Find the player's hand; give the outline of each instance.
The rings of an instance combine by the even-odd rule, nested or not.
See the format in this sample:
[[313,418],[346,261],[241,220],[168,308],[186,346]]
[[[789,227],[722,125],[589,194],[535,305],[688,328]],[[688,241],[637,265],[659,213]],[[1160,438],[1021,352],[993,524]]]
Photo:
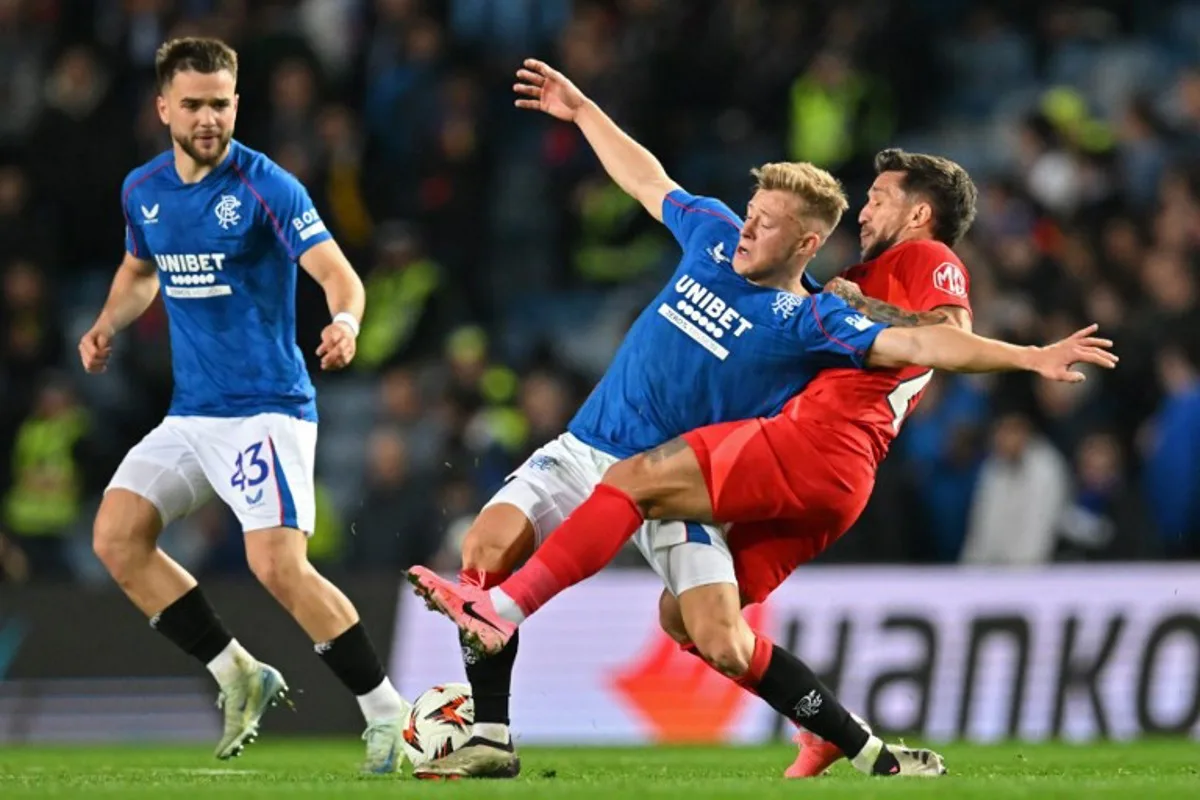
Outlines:
[[823,291],[836,296],[840,298],[853,308],[860,309],[865,305],[865,298],[859,285],[840,277],[834,277],[824,284]]
[[523,68],[519,69],[516,74],[518,81],[513,87],[515,92],[522,97],[515,101],[516,107],[542,111],[564,121],[573,122],[579,110],[587,101],[586,97],[567,77],[537,59],[525,59]]
[[1083,373],[1072,368],[1077,364],[1091,364],[1102,368],[1111,369],[1117,365],[1119,358],[1109,350],[1114,345],[1111,340],[1094,337],[1099,325],[1092,324],[1064,339],[1047,346],[1036,349],[1034,371],[1048,379],[1071,383],[1083,382],[1086,378]]
[[340,322],[334,322],[325,327],[321,337],[322,341],[316,352],[317,356],[321,358],[320,366],[322,370],[339,370],[349,365],[356,354],[356,339],[354,334],[348,326]]
[[83,335],[78,346],[82,364],[86,372],[93,374],[104,373],[112,353],[111,341],[116,333],[110,325],[98,323]]

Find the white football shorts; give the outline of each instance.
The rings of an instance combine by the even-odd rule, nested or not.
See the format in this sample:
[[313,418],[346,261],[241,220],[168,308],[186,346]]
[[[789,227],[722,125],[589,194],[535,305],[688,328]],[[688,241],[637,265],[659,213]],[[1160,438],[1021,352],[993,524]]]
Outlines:
[[[503,503],[515,506],[532,522],[538,547],[589,496],[608,468],[620,459],[589,446],[568,432],[539,449],[508,477],[508,481],[484,507]],[[634,537],[635,545],[674,595],[699,586],[716,583],[736,583],[734,568],[723,527],[692,522],[650,520],[645,522]]]
[[315,523],[314,475],[317,423],[276,413],[264,413],[249,417],[233,418],[170,416],[143,438],[124,458],[106,489],[123,488],[147,499],[158,508],[164,525],[196,510],[216,493],[234,512],[245,531],[277,527],[297,528],[310,536]]

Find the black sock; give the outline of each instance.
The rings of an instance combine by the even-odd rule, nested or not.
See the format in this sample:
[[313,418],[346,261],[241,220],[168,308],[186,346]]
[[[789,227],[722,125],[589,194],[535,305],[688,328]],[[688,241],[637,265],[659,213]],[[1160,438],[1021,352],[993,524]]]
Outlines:
[[871,736],[847,711],[828,688],[824,686],[809,667],[789,652],[775,645],[767,668],[757,687],[758,694],[776,710],[793,721],[834,744],[849,758],[856,757]]
[[359,621],[331,641],[317,644],[314,649],[340,681],[357,697],[368,694],[384,681],[386,674],[364,626]]
[[510,724],[509,703],[513,670],[518,647],[519,629],[500,651],[490,656],[478,657],[467,647],[463,646],[463,659],[467,677],[472,689],[474,704],[475,722],[482,723]]
[[161,612],[150,619],[150,625],[182,650],[207,665],[229,645],[233,638],[198,586],[187,592]]

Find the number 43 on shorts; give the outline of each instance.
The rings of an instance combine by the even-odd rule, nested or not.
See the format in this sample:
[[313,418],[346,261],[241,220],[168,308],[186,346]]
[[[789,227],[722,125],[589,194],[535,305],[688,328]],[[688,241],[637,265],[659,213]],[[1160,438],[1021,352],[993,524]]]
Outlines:
[[255,505],[263,500],[263,489],[259,488],[254,492],[255,487],[259,487],[266,480],[270,473],[270,467],[266,460],[261,457],[261,452],[266,442],[258,442],[238,453],[234,466],[235,470],[231,478],[230,485],[242,491],[248,504]]

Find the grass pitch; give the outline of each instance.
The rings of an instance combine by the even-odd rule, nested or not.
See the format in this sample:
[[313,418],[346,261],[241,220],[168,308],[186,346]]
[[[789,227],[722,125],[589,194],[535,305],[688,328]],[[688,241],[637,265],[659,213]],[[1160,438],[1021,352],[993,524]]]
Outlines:
[[1199,743],[1178,740],[1080,746],[1062,745],[942,746],[951,775],[933,780],[868,779],[841,763],[829,776],[813,781],[785,781],[779,776],[796,751],[788,746],[663,748],[523,748],[523,775],[515,781],[420,782],[407,777],[358,776],[354,768],[363,751],[355,741],[266,740],[253,745],[241,759],[217,763],[205,747],[105,747],[11,748],[0,750],[0,798],[48,797],[188,798],[369,797],[611,798],[748,798],[753,800],[804,797],[864,800],[871,798],[1114,798],[1143,800],[1200,796]]

